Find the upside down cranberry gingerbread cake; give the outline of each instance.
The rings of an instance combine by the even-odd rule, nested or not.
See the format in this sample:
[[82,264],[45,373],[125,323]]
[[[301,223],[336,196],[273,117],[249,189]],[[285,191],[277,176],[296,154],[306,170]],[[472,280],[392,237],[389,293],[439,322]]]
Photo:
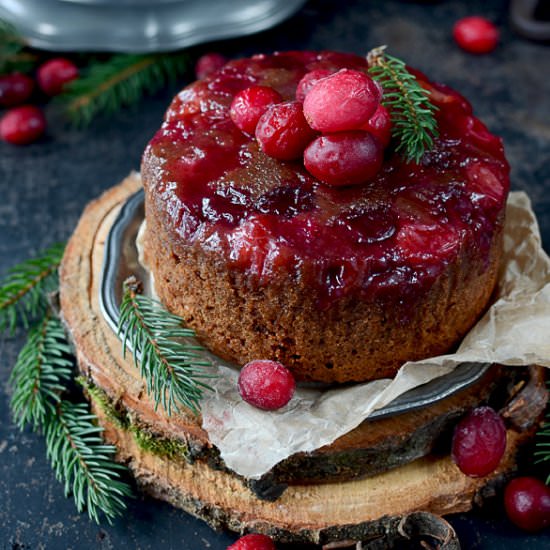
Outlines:
[[[390,376],[406,361],[444,353],[456,345],[486,308],[496,280],[508,183],[508,167],[501,144],[472,113],[469,103],[449,87],[429,82],[421,73],[415,73],[435,106],[439,133],[432,148],[417,162],[407,161],[390,142],[383,152],[380,135],[368,140],[381,160],[375,172],[361,181],[323,181],[323,165],[305,167],[303,158],[270,151],[270,128],[259,134],[234,99],[252,86],[259,96],[282,102],[287,116],[301,116],[305,82],[296,90],[304,75],[312,73],[322,78],[342,70],[367,74],[368,62],[362,57],[331,52],[289,52],[231,61],[217,72],[188,86],[174,98],[161,127],[144,152],[142,167],[146,212],[145,253],[161,300],[172,311],[182,316],[212,351],[241,365],[253,359],[279,359],[298,379],[328,382],[360,381]],[[280,136],[283,148],[302,139],[291,132]],[[320,134],[314,127],[302,132],[310,143]],[[345,107],[327,102],[327,114]],[[365,131],[347,132],[353,139]]]

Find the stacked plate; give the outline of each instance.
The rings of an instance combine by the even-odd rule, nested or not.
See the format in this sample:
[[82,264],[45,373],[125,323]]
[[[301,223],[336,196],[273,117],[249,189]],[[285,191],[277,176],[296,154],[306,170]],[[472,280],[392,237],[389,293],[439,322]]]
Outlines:
[[290,16],[304,4],[304,0],[77,0],[0,0],[0,18],[12,23],[33,47],[58,51],[108,51],[141,52],[168,51],[218,39],[229,38],[255,33],[273,26]]

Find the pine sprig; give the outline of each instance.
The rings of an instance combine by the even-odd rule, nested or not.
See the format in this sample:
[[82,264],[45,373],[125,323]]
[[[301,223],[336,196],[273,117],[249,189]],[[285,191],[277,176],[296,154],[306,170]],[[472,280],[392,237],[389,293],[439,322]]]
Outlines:
[[58,480],[64,483],[65,495],[72,493],[78,511],[87,510],[90,517],[99,523],[99,511],[103,512],[110,523],[112,519],[122,514],[126,507],[123,497],[131,496],[131,489],[126,483],[120,480],[120,473],[127,468],[111,460],[116,451],[115,446],[104,444],[101,435],[103,428],[96,425],[96,416],[88,412],[88,405],[84,403],[71,403],[67,401],[59,401],[55,413],[48,415],[44,430],[46,439],[47,455],[51,462]]
[[136,104],[146,93],[151,94],[159,90],[168,82],[183,74],[187,70],[189,63],[188,53],[180,53],[170,54],[156,54],[144,55],[122,54],[114,55],[106,61],[90,63],[82,72],[81,76],[69,84],[66,91],[59,98],[71,120],[77,125],[85,126],[99,113],[113,113],[122,107]]
[[47,306],[46,294],[57,287],[57,270],[63,255],[64,245],[56,244],[43,252],[33,259],[22,262],[11,269],[0,287],[0,332],[7,329],[13,334],[19,317],[23,324],[27,329],[31,320],[44,313]]
[[389,109],[392,125],[392,135],[397,141],[396,151],[404,153],[407,161],[419,162],[424,153],[433,147],[433,143],[438,134],[437,123],[435,116],[436,107],[429,101],[429,93],[418,82],[415,76],[408,71],[404,62],[385,53],[385,46],[373,50],[367,55],[370,76],[382,85],[384,91],[382,104]]
[[131,494],[129,486],[120,479],[120,473],[126,469],[112,461],[115,451],[113,446],[103,444],[100,434],[104,430],[97,425],[97,418],[88,411],[88,403],[75,404],[62,400],[62,395],[70,382],[72,371],[71,351],[61,323],[47,307],[46,293],[57,288],[57,271],[63,252],[63,245],[54,245],[35,259],[24,262],[13,268],[4,284],[0,289],[0,327],[14,329],[19,315],[27,327],[30,319],[43,312],[43,317],[29,332],[27,341],[20,352],[10,378],[14,389],[11,401],[11,408],[15,423],[22,429],[29,424],[34,431],[43,431],[46,437],[47,453],[58,479],[64,482],[66,495],[72,491],[78,511],[87,508],[89,516],[98,522],[100,512],[104,513],[109,522],[126,508],[122,497]]
[[181,405],[198,414],[200,400],[204,390],[211,389],[203,380],[213,377],[203,369],[212,365],[197,352],[205,349],[195,343],[189,343],[189,339],[195,336],[194,331],[182,327],[183,320],[179,316],[169,313],[159,302],[140,294],[140,285],[134,277],[125,282],[125,290],[120,309],[119,334],[122,338],[124,355],[127,347],[131,348],[135,364],[139,366],[141,375],[146,383],[147,393],[153,397],[156,409],[160,403],[169,415],[181,411]]
[[16,423],[22,430],[28,424],[36,431],[43,431],[46,438],[47,455],[51,462],[58,480],[64,482],[65,494],[72,493],[78,510],[86,508],[90,517],[99,523],[99,514],[103,511],[109,522],[126,508],[122,497],[131,495],[131,488],[119,478],[121,473],[127,469],[112,460],[116,450],[113,446],[104,444],[100,436],[103,429],[97,425],[97,418],[89,412],[87,403],[72,403],[60,398],[70,381],[72,364],[67,355],[70,351],[61,323],[48,312],[40,323],[31,330],[27,342],[21,351],[11,376],[14,391],[11,403],[12,414]]
[[4,74],[14,72],[27,72],[32,68],[37,59],[37,55],[28,51],[23,51],[26,45],[24,40],[13,26],[7,22],[0,19],[0,74]]
[[10,381],[14,389],[11,401],[11,408],[15,422],[21,429],[28,424],[36,431],[45,425],[47,416],[54,414],[56,405],[60,399],[59,395],[65,388],[71,376],[72,363],[67,357],[70,352],[61,323],[47,312],[41,322],[30,330],[27,341],[21,351],[11,374]]
[[[550,485],[550,460],[550,406],[548,404],[547,409],[545,422],[537,433],[536,439],[537,439],[536,445],[537,449],[534,454],[536,463],[543,463],[548,465],[548,473],[546,479],[546,484]],[[548,388],[550,391],[550,381],[548,384]]]

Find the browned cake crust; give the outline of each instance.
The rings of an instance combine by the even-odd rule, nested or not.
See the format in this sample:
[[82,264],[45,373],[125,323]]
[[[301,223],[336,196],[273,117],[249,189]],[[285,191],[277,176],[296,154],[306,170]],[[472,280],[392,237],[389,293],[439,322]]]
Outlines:
[[242,365],[254,359],[267,358],[279,360],[292,371],[298,379],[337,383],[392,377],[404,362],[445,353],[462,338],[484,310],[492,292],[497,277],[502,231],[494,232],[488,266],[478,258],[471,260],[468,250],[463,250],[436,281],[427,293],[418,296],[414,306],[388,308],[378,302],[366,302],[352,298],[340,301],[336,307],[323,311],[319,309],[310,290],[303,280],[277,278],[271,285],[259,286],[257,281],[197,247],[185,247],[164,230],[153,199],[145,201],[147,226],[144,245],[146,261],[155,275],[155,286],[161,300],[170,310],[183,317],[188,325],[195,329],[200,339],[219,356]]

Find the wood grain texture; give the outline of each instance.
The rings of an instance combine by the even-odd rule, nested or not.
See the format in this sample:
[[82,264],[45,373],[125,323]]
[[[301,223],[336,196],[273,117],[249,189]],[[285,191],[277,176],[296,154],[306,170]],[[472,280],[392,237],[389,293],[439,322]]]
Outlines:
[[[360,538],[387,529],[389,519],[419,510],[442,514],[468,510],[485,486],[498,484],[514,466],[517,447],[531,436],[544,404],[544,399],[522,416],[522,430],[509,429],[507,451],[499,469],[484,479],[473,479],[462,475],[448,456],[426,456],[372,477],[337,483],[300,484],[299,478],[274,503],[259,499],[238,477],[207,460],[209,450],[214,451],[198,418],[188,413],[169,418],[160,407],[156,412],[130,357],[124,358],[119,340],[101,316],[98,290],[106,235],[122,203],[140,187],[139,177],[132,175],[88,205],[68,245],[61,269],[61,304],[63,319],[71,334],[81,372],[106,394],[114,407],[125,410],[137,426],[145,427],[148,433],[186,443],[188,449],[195,449],[192,461],[160,455],[140,447],[133,431],[119,425],[99,406],[94,407],[106,432],[106,439],[117,445],[120,460],[129,464],[139,485],[150,494],[176,505],[217,527],[222,526],[240,532],[251,530],[266,532],[279,539],[318,542],[348,538]],[[450,400],[440,402],[430,411],[426,409],[409,416],[377,421],[378,427],[372,431],[365,422],[357,431],[322,449],[319,454],[365,450],[384,443],[397,448],[420,427],[428,427],[442,417],[485,400],[498,372],[494,370],[483,383]],[[515,407],[525,412],[526,399],[523,406],[515,399]],[[539,381],[534,387],[539,389],[543,382]]]

